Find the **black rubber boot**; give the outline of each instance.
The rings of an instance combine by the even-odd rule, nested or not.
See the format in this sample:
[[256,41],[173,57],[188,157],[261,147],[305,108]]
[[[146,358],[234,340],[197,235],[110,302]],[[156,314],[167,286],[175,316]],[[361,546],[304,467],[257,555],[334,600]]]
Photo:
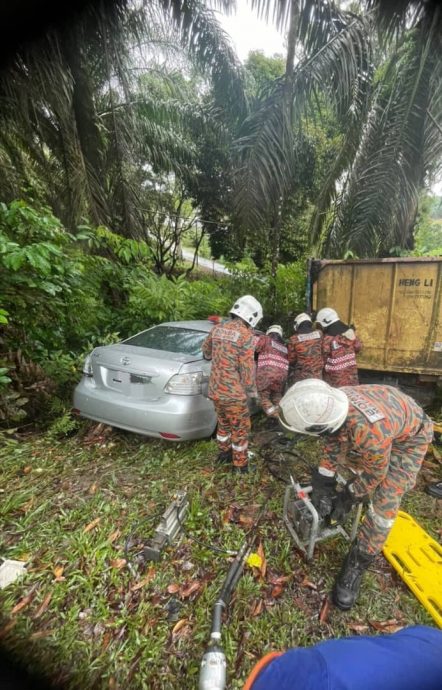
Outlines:
[[231,465],[232,461],[232,449],[227,450],[229,451],[220,451],[216,459],[216,463],[222,465]]
[[333,603],[340,609],[346,611],[352,608],[357,598],[359,591],[363,575],[366,570],[373,561],[376,556],[359,551],[357,542],[354,542],[349,551],[342,565],[340,573],[337,577],[333,588],[332,595]]
[[441,481],[428,485],[424,488],[427,493],[435,498],[442,499],[442,481]]

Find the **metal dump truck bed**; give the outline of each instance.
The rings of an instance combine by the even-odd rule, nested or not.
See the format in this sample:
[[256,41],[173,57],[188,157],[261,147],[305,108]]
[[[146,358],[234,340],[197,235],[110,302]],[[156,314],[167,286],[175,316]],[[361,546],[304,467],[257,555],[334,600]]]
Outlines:
[[401,258],[339,261],[331,260],[314,260],[310,261],[308,296],[309,305],[314,311],[326,306],[335,308],[344,322],[354,324],[364,346],[363,350],[358,356],[358,368],[386,372],[399,372],[416,374],[421,382],[442,379],[442,311],[441,298],[442,276],[442,257]]

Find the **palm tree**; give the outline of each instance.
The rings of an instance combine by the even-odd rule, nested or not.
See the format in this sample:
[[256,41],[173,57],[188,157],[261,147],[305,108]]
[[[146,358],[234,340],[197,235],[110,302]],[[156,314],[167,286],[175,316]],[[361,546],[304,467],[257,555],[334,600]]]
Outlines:
[[442,168],[442,65],[441,52],[442,8],[432,3],[417,3],[415,16],[408,19],[415,24],[404,29],[405,14],[391,14],[385,4],[372,2],[378,13],[385,5],[386,13],[378,14],[378,20],[389,36],[396,31],[394,50],[390,49],[390,56],[380,69],[365,119],[361,138],[353,160],[349,166],[334,208],[334,213],[330,215],[322,236],[324,251],[330,255],[341,255],[349,249],[361,256],[386,256],[394,245],[411,250],[413,243],[412,231],[416,219],[420,191]]
[[[185,3],[156,0],[136,6],[120,0],[110,8],[101,3],[89,6],[76,23],[66,28],[50,31],[39,43],[21,50],[11,69],[0,75],[0,189],[5,199],[20,195],[25,187],[48,203],[70,228],[74,228],[82,216],[96,224],[103,223],[126,234],[133,234],[140,225],[140,194],[143,165],[179,174],[193,165],[192,147],[186,134],[205,120],[201,112],[186,110],[176,92],[163,102],[154,101],[140,85],[139,74],[150,70],[145,58],[152,46],[161,47],[162,54],[177,53],[177,47],[185,46],[191,58],[212,82],[216,97],[235,104],[235,112],[241,114],[246,108],[241,69],[228,40],[210,11],[200,2]],[[225,8],[230,4],[226,0],[217,4]],[[152,71],[160,72],[156,64]]]
[[254,0],[253,4],[259,13],[268,18],[273,6],[277,25],[282,29],[288,28],[286,70],[283,78],[275,81],[263,95],[255,111],[245,120],[236,142],[238,164],[236,206],[244,221],[253,223],[256,227],[269,226],[271,231],[273,271],[277,266],[281,214],[286,200],[293,190],[297,160],[297,141],[301,137],[304,118],[308,118],[317,105],[318,99],[326,98],[333,105],[341,123],[348,133],[344,156],[336,167],[336,174],[340,174],[349,151],[354,150],[369,92],[372,71],[371,50],[364,19],[350,12],[342,12],[331,3],[325,3],[318,0],[282,0],[274,5],[263,0]]
[[[349,249],[361,255],[380,254],[395,244],[410,245],[410,232],[416,212],[418,193],[427,178],[439,169],[441,158],[441,14],[438,2],[367,0],[367,13],[361,16],[339,11],[333,3],[320,0],[251,0],[260,15],[273,19],[281,30],[288,30],[286,74],[264,94],[257,110],[246,119],[236,143],[238,162],[237,209],[244,221],[257,227],[270,227],[273,242],[272,263],[276,267],[279,239],[279,218],[295,178],[296,142],[304,117],[309,117],[316,98],[325,95],[335,110],[346,134],[341,151],[318,198],[312,226],[312,240],[329,255],[341,255]],[[376,73],[374,83],[373,42],[377,27],[389,59]]]

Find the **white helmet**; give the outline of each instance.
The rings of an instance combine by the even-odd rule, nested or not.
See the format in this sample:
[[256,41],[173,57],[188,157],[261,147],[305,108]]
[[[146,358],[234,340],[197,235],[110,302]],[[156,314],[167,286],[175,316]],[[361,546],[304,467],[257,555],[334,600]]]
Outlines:
[[242,319],[246,323],[252,327],[256,326],[263,316],[263,312],[261,304],[251,295],[246,295],[239,298],[235,303],[230,311],[230,315],[235,315]]
[[327,307],[319,310],[316,316],[316,321],[324,328],[325,328],[340,320],[338,313],[333,309]]
[[317,436],[327,432],[332,433],[340,428],[348,414],[349,401],[347,395],[340,389],[331,387],[325,382],[319,379],[306,379],[293,385],[286,393],[280,402],[279,420],[282,426],[289,431],[308,435]]
[[312,320],[310,316],[306,313],[301,313],[295,318],[294,323],[294,329],[297,330],[301,324],[308,321],[311,322]]
[[283,337],[283,331],[281,326],[277,324],[274,324],[269,327],[266,332],[266,335],[268,335],[272,333],[277,333],[282,339]]

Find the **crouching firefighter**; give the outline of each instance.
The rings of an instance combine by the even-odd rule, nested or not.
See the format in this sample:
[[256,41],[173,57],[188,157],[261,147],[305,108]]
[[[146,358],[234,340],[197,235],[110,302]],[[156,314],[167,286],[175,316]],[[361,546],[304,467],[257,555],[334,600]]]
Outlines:
[[[349,610],[356,601],[364,572],[380,552],[395,520],[403,494],[414,486],[433,433],[432,421],[414,400],[394,387],[383,385],[364,385],[333,388],[323,381],[312,379],[296,384],[288,390],[280,403],[280,422],[289,431],[323,437],[323,455],[318,469],[313,472],[311,500],[322,517],[329,516],[340,523],[356,503],[365,502],[368,507],[355,541],[347,554],[333,588],[332,599],[341,610]],[[354,470],[356,476],[340,491],[337,486],[336,473],[338,466]]]
[[247,295],[237,300],[230,311],[231,319],[214,327],[205,340],[202,346],[203,357],[212,360],[208,397],[213,401],[218,418],[217,439],[219,450],[218,461],[222,463],[233,464],[233,469],[238,472],[248,472],[248,437],[250,430],[250,417],[247,398],[258,398],[255,381],[255,373],[253,329],[261,319],[263,314],[261,305],[254,297]]
[[256,374],[256,383],[262,407],[267,416],[276,418],[278,415],[278,406],[283,394],[288,372],[288,361],[287,348],[284,343],[282,327],[276,324],[271,326],[267,329],[266,334],[260,337],[256,345],[255,350],[258,356]]

